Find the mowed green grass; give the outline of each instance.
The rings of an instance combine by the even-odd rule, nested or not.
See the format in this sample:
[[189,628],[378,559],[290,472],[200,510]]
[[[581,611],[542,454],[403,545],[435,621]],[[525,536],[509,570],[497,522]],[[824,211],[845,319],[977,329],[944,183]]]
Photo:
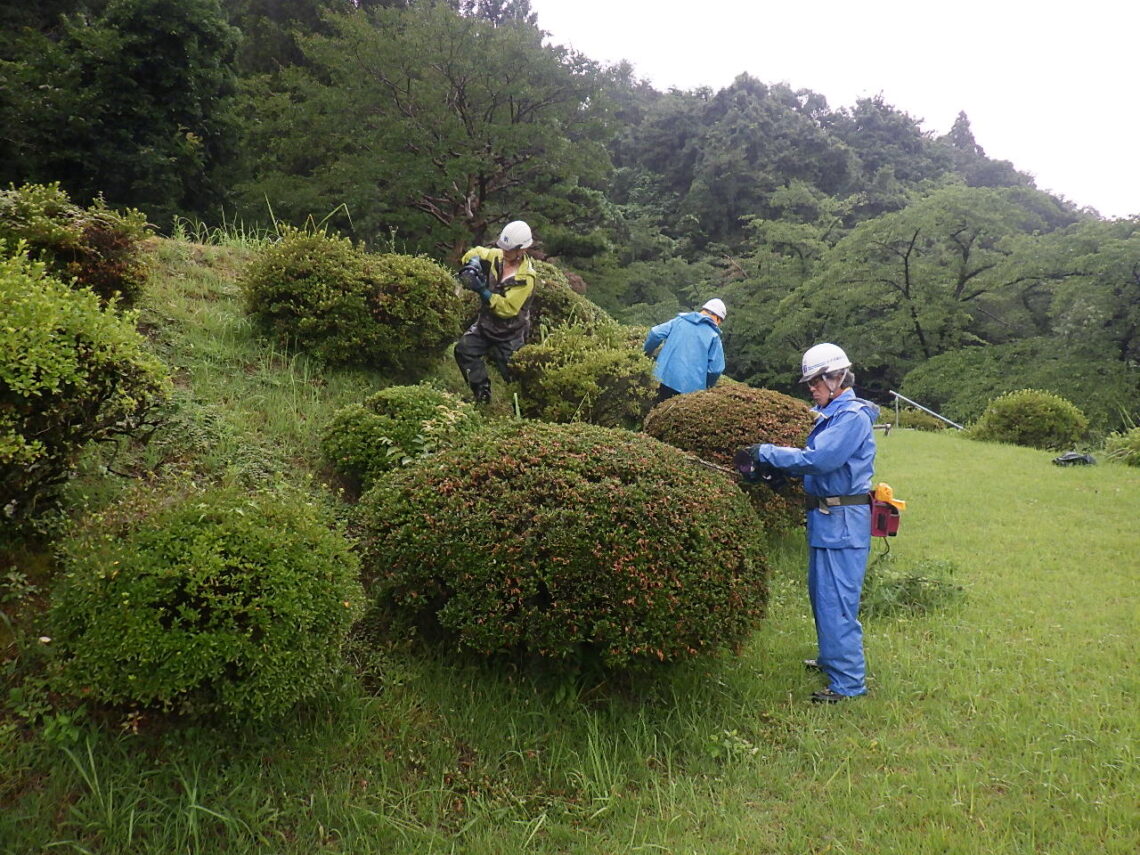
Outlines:
[[[805,589],[802,533],[774,543],[771,614],[740,655],[674,667],[642,681],[601,681],[593,675],[546,675],[373,641],[351,651],[352,670],[338,694],[270,728],[235,728],[149,717],[123,723],[89,714],[73,724],[60,712],[44,711],[34,732],[0,721],[0,852],[183,853],[900,853],[1134,853],[1140,850],[1140,771],[1137,767],[1137,594],[1140,577],[1140,471],[1120,466],[1055,467],[1048,452],[970,442],[957,435],[894,431],[879,438],[879,474],[907,504],[900,535],[890,541],[893,568],[947,562],[967,594],[961,604],[921,617],[875,619],[865,623],[871,694],[835,707],[812,707],[806,697],[822,683],[800,665],[815,649]],[[235,430],[254,430],[260,447],[286,449],[278,466],[309,456],[316,429],[336,407],[371,388],[369,377],[318,373],[256,348],[226,276],[203,276],[170,288],[168,358],[179,367],[187,397],[226,414]],[[220,457],[238,458],[240,442],[227,431]],[[256,417],[262,405],[292,418]]]

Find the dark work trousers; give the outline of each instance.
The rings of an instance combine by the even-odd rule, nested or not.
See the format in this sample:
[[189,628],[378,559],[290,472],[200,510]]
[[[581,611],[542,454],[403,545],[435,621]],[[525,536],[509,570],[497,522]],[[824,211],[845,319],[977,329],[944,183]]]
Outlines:
[[489,339],[477,330],[469,330],[457,342],[454,352],[456,361],[463,375],[472,389],[489,388],[489,379],[485,358],[489,356],[505,381],[511,380],[508,361],[511,356],[524,342],[524,337],[507,342]]
[[681,393],[663,384],[659,384],[656,398],[654,403],[658,404]]

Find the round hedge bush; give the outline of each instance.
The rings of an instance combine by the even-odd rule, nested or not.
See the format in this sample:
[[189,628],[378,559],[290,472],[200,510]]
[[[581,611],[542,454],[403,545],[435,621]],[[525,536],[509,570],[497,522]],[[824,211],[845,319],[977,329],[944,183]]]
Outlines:
[[355,489],[367,489],[382,474],[444,447],[463,434],[478,429],[483,420],[476,408],[452,393],[424,385],[389,387],[369,397],[361,404],[347,406],[337,411],[321,437],[321,449],[325,458]]
[[933,432],[941,431],[949,428],[948,424],[935,416],[913,407],[908,407],[900,409],[898,420],[894,427]]
[[350,627],[362,612],[363,594],[357,577],[358,561],[344,536],[332,529],[326,513],[297,493],[243,493],[229,487],[172,498],[140,494],[93,518],[61,545],[64,571],[50,614],[58,653],[58,684],[64,691],[108,704],[153,707],[189,714],[218,713],[234,718],[269,719],[327,687],[340,666],[340,650]]
[[0,517],[27,517],[65,479],[83,447],[90,442],[132,433],[143,426],[151,409],[167,397],[171,385],[166,368],[148,352],[146,342],[133,326],[134,314],[117,314],[114,301],[104,306],[96,294],[87,289],[75,290],[47,275],[43,264],[29,261],[24,255],[0,260]]
[[1055,394],[1038,390],[1025,389],[1002,395],[990,402],[980,418],[968,427],[968,434],[972,439],[1009,443],[1039,449],[1069,449],[1086,435],[1089,421],[1075,405]]
[[633,344],[627,328],[610,323],[592,329],[582,326],[567,326],[554,329],[541,342],[524,346],[512,356],[511,370],[520,387],[520,408],[526,416],[554,422],[582,421],[603,426],[636,429],[652,405],[657,385],[653,375],[653,362],[644,355],[639,342]]
[[81,288],[91,288],[105,303],[115,300],[118,306],[133,306],[141,295],[150,274],[143,243],[151,232],[145,216],[137,210],[113,211],[100,199],[85,209],[73,203],[57,182],[49,185],[27,184],[0,191],[0,237],[11,256],[23,241],[31,258],[43,262],[51,275]]
[[767,565],[757,522],[744,497],[729,478],[702,468],[680,452],[641,434],[587,424],[515,423],[498,425],[385,478],[360,500],[365,575],[373,580],[377,599],[396,617],[480,654],[519,653],[565,663],[587,653],[612,669],[680,659],[741,642],[762,616],[767,596]]
[[[644,421],[643,430],[651,436],[719,466],[731,467],[734,453],[741,448],[760,443],[802,447],[814,423],[814,416],[806,403],[776,391],[754,388],[738,382],[723,379],[710,390],[671,397],[651,409]],[[762,485],[747,487],[750,500],[770,530],[787,530],[803,522],[803,490],[796,480],[777,493]]]
[[394,254],[370,254],[347,239],[317,231],[282,227],[280,240],[261,251],[246,268],[240,279],[247,310],[261,329],[287,346],[296,346],[332,364],[363,365],[401,370],[425,364],[430,358],[441,354],[459,336],[462,305],[451,274],[430,259]]

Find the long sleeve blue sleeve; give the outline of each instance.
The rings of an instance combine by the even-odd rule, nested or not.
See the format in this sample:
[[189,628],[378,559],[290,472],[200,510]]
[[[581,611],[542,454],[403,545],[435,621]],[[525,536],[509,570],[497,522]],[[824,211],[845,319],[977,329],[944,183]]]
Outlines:
[[821,475],[834,471],[849,461],[864,440],[866,431],[862,416],[855,412],[842,412],[832,417],[826,429],[819,432],[812,447],[803,449],[765,444],[758,449],[756,459],[794,475]]

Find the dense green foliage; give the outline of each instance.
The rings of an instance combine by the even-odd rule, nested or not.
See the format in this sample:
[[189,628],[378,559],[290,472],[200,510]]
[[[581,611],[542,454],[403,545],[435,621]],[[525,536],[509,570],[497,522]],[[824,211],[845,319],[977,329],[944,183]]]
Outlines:
[[542,31],[523,20],[500,26],[474,16],[458,16],[443,3],[418,3],[412,8],[339,9],[325,20],[324,32],[299,39],[305,63],[270,79],[251,80],[246,103],[257,119],[246,126],[248,173],[240,186],[242,202],[251,215],[261,210],[268,194],[279,216],[292,219],[346,205],[352,219],[342,225],[369,242],[388,240],[394,232],[412,251],[457,251],[461,245],[480,244],[500,226],[524,212],[533,227],[555,219],[566,228],[594,214],[603,202],[598,187],[608,163],[597,68],[592,62],[563,49],[541,48]]
[[320,506],[298,494],[283,492],[253,494],[231,489],[217,489],[165,498],[148,490],[93,518],[61,545],[66,566],[51,611],[60,687],[74,695],[107,704],[161,708],[186,713],[219,713],[238,720],[272,718],[328,688],[341,663],[341,649],[351,623],[362,613],[363,593],[356,577],[358,561],[344,536],[334,531]]
[[361,364],[384,368],[410,368],[443,351],[459,334],[460,301],[451,277],[443,268],[428,259],[392,254],[377,255],[321,229],[281,227],[281,239],[263,249],[245,271],[241,283],[249,311],[261,329],[284,345],[293,345],[333,364]]
[[60,181],[71,195],[86,204],[102,194],[110,205],[140,207],[157,223],[167,227],[173,214],[205,211],[216,205],[222,194],[220,168],[232,154],[235,126],[232,102],[234,75],[231,63],[239,32],[226,23],[220,0],[109,0],[96,3],[63,3],[58,11],[72,14],[39,20],[40,29],[14,29],[0,34],[0,56],[6,84],[0,86],[0,182]]
[[[802,447],[815,420],[806,404],[781,393],[770,390],[752,388],[744,384],[722,380],[710,390],[672,397],[654,407],[645,418],[644,429],[646,433],[717,466],[731,467],[736,450],[758,443],[770,443],[786,446]],[[788,528],[800,524],[803,518],[803,492],[799,484],[792,484],[777,493],[761,485],[749,488],[749,498],[768,528],[775,530]]]
[[390,386],[356,404],[338,410],[322,434],[321,450],[327,461],[357,489],[370,487],[377,477],[392,469],[412,463],[416,459],[445,447],[465,433],[479,428],[483,420],[474,406],[451,393],[425,385],[411,386]]
[[[175,213],[272,234],[280,220],[298,226],[314,215],[359,244],[404,253],[427,253],[451,267],[463,247],[486,243],[506,220],[525,218],[574,290],[623,323],[655,324],[716,294],[731,307],[723,333],[728,373],[755,386],[791,392],[797,354],[822,339],[842,344],[857,363],[862,394],[882,402],[916,370],[945,355],[1040,341],[1074,370],[1000,385],[1049,389],[1081,405],[1098,433],[1121,427],[1121,409],[1134,418],[1140,394],[1140,219],[1110,221],[1035,187],[1031,176],[985,154],[965,113],[929,119],[954,124],[941,137],[880,95],[833,107],[819,93],[742,74],[723,89],[658,92],[622,63],[608,68],[546,37],[527,0],[236,0],[223,6],[215,0],[55,0],[12,11],[14,25],[0,35],[0,180],[52,182],[86,204],[102,191],[111,205],[138,207],[163,228]],[[565,315],[564,291],[536,294],[534,337],[556,324],[545,315]],[[973,394],[961,411],[978,415],[986,400]]]
[[562,663],[593,654],[605,665],[619,668],[684,659],[741,642],[761,617],[766,599],[766,564],[760,528],[732,480],[697,466],[681,452],[641,434],[583,424],[557,425],[534,422],[509,425],[463,442],[392,474],[363,497],[364,569],[379,599],[403,617],[480,654],[523,653]]
[[612,323],[592,329],[577,325],[556,327],[540,342],[524,346],[512,356],[511,370],[520,387],[520,406],[524,415],[552,422],[580,421],[610,427],[638,428],[652,404],[656,389],[652,361],[646,358],[640,346],[640,340],[629,328]]
[[918,366],[906,376],[900,391],[908,397],[961,424],[977,419],[996,395],[1025,388],[1034,388],[1051,392],[1073,402],[1097,425],[1115,427],[1122,425],[1126,419],[1140,415],[1140,375],[1114,360],[1060,347],[1056,339],[1032,338],[1004,345],[965,348],[938,356]]
[[1068,449],[1085,437],[1088,427],[1088,421],[1084,414],[1070,402],[1052,393],[1029,389],[1024,389],[1001,395],[993,400],[979,418],[968,429],[968,435],[975,439],[1010,443],[1039,449]]
[[149,412],[169,392],[167,369],[148,352],[143,339],[132,326],[134,316],[117,314],[114,304],[103,306],[93,291],[73,289],[46,274],[44,267],[22,255],[0,260],[0,516],[21,516],[32,512],[67,476],[79,453],[89,442],[137,432],[145,423]]
[[137,211],[114,212],[99,199],[85,209],[73,203],[57,182],[49,185],[28,184],[0,191],[0,240],[10,254],[16,252],[22,243],[31,259],[43,261],[51,275],[76,286],[90,288],[106,301],[116,298],[124,306],[133,305],[139,298],[149,275],[141,243],[149,235],[145,216]]

